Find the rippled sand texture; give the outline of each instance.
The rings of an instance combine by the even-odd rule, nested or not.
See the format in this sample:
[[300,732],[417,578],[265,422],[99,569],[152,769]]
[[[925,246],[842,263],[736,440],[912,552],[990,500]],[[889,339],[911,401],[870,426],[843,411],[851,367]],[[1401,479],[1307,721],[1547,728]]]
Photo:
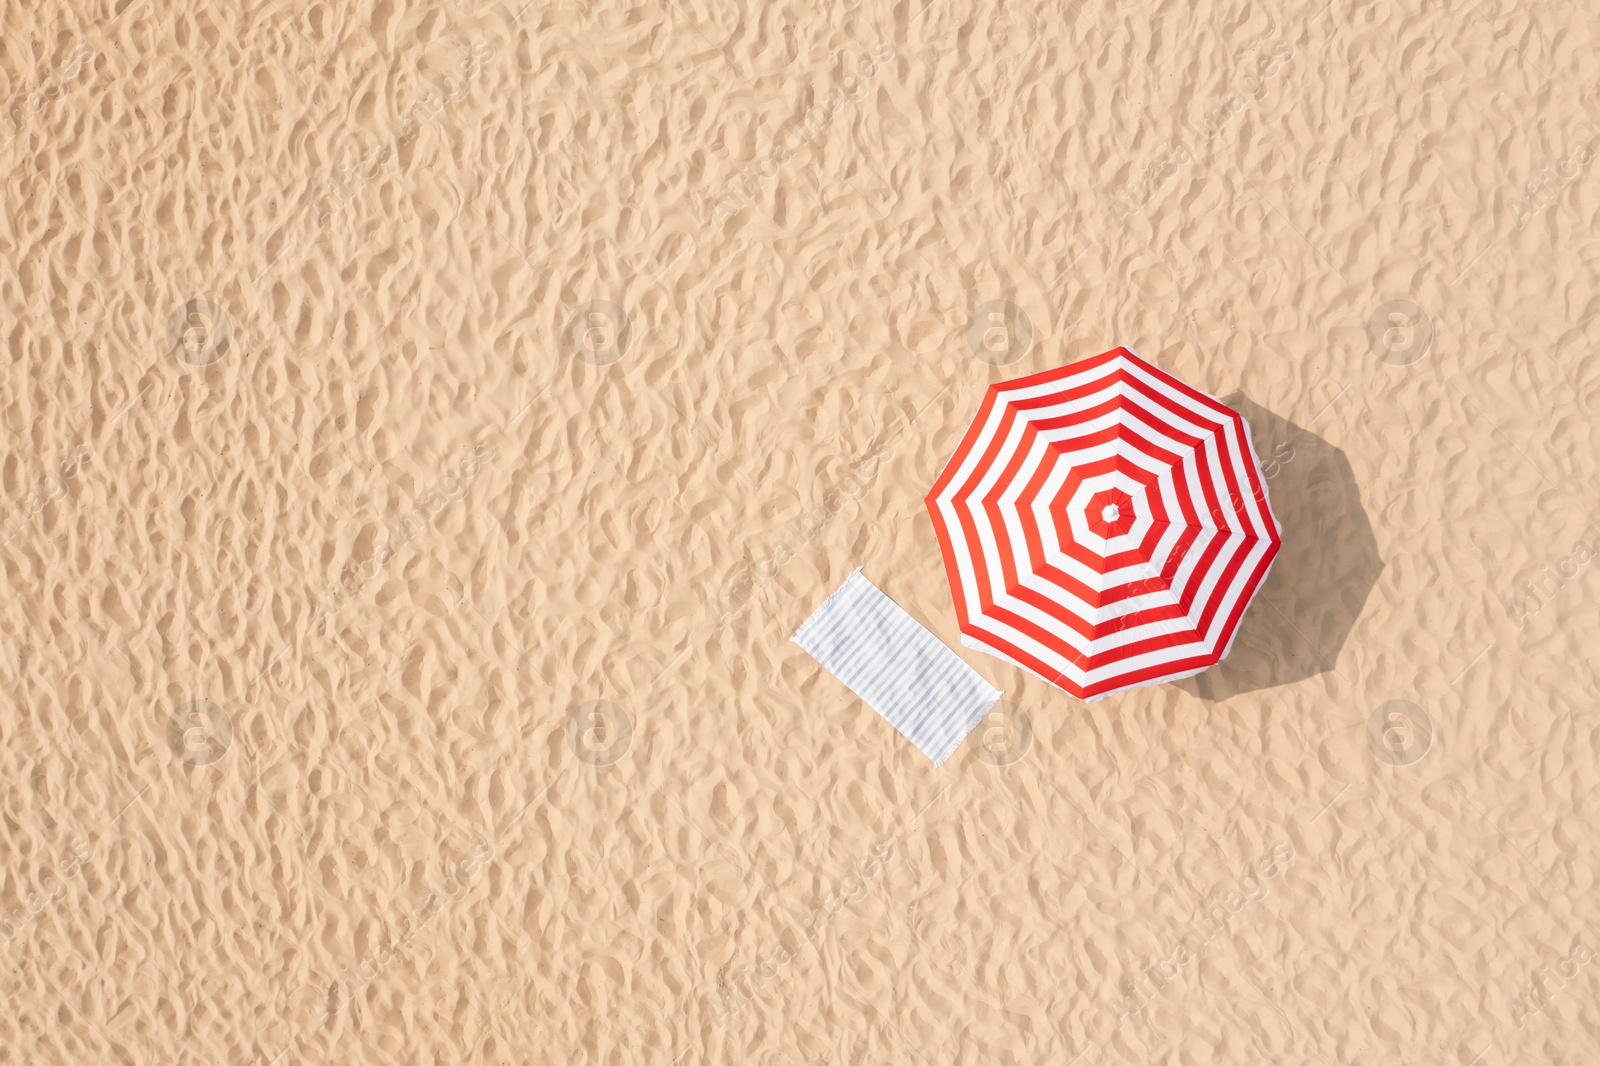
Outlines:
[[[1600,717],[1596,716],[1600,274],[1600,23],[1578,2],[1226,4],[802,3],[641,4],[78,0],[4,8],[0,298],[4,311],[0,694],[0,1063],[44,1063],[1588,1063],[1600,1057]],[[923,496],[989,383],[1123,345],[1248,410],[1287,536],[1284,558],[1221,671],[1087,706],[989,657],[966,655],[1012,704],[937,771],[786,638],[855,566],[949,642],[958,634]]]

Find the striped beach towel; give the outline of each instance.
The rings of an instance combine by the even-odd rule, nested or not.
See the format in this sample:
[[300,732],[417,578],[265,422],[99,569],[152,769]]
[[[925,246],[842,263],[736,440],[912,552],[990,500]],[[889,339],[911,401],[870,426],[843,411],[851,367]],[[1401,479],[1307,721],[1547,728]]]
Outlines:
[[939,766],[944,763],[1003,693],[988,683],[960,657],[864,577],[857,568],[791,638]]

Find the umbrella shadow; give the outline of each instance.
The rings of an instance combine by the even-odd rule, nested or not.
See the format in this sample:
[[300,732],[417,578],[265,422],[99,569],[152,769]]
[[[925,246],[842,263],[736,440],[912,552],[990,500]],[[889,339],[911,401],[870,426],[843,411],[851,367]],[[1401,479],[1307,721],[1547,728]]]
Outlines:
[[1221,400],[1245,418],[1264,471],[1270,507],[1282,526],[1282,545],[1269,576],[1246,611],[1228,657],[1218,665],[1177,684],[1206,701],[1222,701],[1239,694],[1301,681],[1331,670],[1384,565],[1349,462],[1343,452],[1316,435],[1256,405],[1239,392]]

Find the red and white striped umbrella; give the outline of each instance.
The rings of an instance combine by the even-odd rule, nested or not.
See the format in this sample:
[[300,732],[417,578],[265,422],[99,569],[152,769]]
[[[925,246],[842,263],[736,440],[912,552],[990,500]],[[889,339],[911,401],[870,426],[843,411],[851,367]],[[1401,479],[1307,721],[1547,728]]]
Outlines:
[[926,497],[941,546],[965,645],[984,650],[1035,672],[1085,701],[1198,673],[1226,657],[1244,611],[1279,551],[1281,528],[1269,510],[1264,477],[1243,418],[1225,405],[1157,368],[1124,347],[1062,367],[991,386],[958,448]]

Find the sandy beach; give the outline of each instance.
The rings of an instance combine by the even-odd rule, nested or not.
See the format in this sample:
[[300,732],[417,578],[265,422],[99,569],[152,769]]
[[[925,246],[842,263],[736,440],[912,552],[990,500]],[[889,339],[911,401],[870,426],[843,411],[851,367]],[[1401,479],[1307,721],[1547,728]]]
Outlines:
[[[1597,708],[1600,487],[1600,23],[1579,4],[1313,2],[1279,11],[1215,2],[1030,7],[979,0],[798,4],[67,0],[5,7],[0,48],[4,369],[0,379],[0,1063],[982,1064],[1568,1064],[1600,1062],[1600,713]],[[1032,674],[962,647],[925,495],[990,386],[1122,345],[1247,417],[1284,544],[1226,662],[1202,675],[1085,705]],[[990,718],[938,769],[788,638],[856,567],[1005,695]]]

